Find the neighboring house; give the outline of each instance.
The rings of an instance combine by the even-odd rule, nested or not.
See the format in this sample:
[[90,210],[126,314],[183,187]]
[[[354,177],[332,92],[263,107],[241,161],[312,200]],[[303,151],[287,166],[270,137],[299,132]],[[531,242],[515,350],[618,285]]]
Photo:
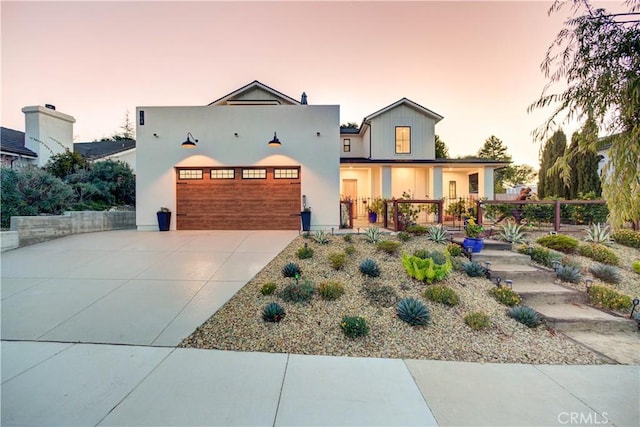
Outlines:
[[175,214],[171,229],[300,229],[300,210],[305,206],[312,208],[311,224],[313,229],[339,228],[340,224],[340,198],[401,197],[406,190],[416,198],[493,197],[493,170],[505,166],[506,162],[471,159],[435,159],[435,125],[443,117],[408,99],[404,98],[364,118],[359,129],[340,129],[339,105],[308,105],[306,94],[298,101],[259,82],[255,81],[204,106],[176,107],[138,107],[136,111],[137,134],[137,172],[136,205],[137,225],[139,230],[157,230],[156,211],[161,207],[169,207]]
[[90,161],[109,160],[120,161],[129,165],[135,174],[136,166],[136,141],[131,139],[114,140],[76,143],[74,145],[74,151],[80,154]]
[[75,120],[72,116],[56,111],[55,106],[47,104],[47,107],[37,106],[24,107],[22,111],[25,115],[25,132],[2,127],[1,138],[1,155],[2,165],[8,167],[22,167],[27,165],[44,166],[52,155],[62,153],[67,149],[73,150],[73,124]]

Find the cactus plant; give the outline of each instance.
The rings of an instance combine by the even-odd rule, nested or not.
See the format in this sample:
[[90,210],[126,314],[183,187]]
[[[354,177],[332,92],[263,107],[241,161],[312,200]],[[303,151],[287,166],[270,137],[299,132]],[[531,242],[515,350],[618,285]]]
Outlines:
[[274,322],[278,322],[284,318],[286,314],[284,308],[275,302],[271,302],[264,307],[262,313],[262,317],[264,321]]
[[396,309],[396,313],[399,318],[413,326],[418,325],[427,325],[430,321],[430,311],[422,301],[414,298],[404,298],[398,302]]

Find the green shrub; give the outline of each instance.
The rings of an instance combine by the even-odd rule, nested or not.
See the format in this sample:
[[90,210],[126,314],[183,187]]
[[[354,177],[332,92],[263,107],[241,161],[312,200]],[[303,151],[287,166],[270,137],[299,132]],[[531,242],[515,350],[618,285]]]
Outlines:
[[473,262],[463,262],[462,267],[469,277],[480,277],[485,275],[486,273],[486,269],[479,263],[475,261],[471,261]]
[[380,231],[378,227],[372,226],[365,231],[365,240],[369,243],[374,243],[372,244],[378,243],[381,237],[380,236]]
[[457,293],[452,288],[445,286],[435,285],[426,288],[423,293],[424,297],[432,301],[450,306],[455,306],[460,303],[460,299]]
[[577,239],[565,235],[559,234],[557,235],[550,235],[542,237],[537,240],[537,243],[548,248],[556,250],[565,253],[574,253],[578,247],[579,243]]
[[463,250],[461,246],[457,244],[453,243],[447,245],[446,250],[449,254],[449,255],[453,257],[462,256],[463,254]]
[[636,231],[631,230],[627,229],[619,229],[613,233],[613,237],[616,242],[622,245],[629,247],[640,249],[640,230]]
[[405,229],[406,232],[416,235],[422,235],[427,233],[428,231],[427,227],[414,224],[407,226]]
[[619,260],[615,253],[610,249],[600,244],[586,244],[580,246],[578,251],[580,255],[590,258],[597,262],[605,264],[614,265],[619,265]]
[[400,241],[405,242],[411,239],[411,235],[409,233],[402,231],[397,233],[397,236]]
[[432,258],[422,259],[412,255],[402,254],[402,263],[408,275],[418,280],[429,283],[445,279],[449,275],[452,270],[452,265],[449,259],[442,265],[436,264]]
[[605,308],[615,310],[626,311],[631,309],[632,305],[632,300],[630,296],[623,294],[616,290],[608,286],[592,285],[588,290],[589,299],[591,304]]
[[522,246],[518,247],[518,252],[532,256],[531,257],[532,261],[543,265],[550,268],[553,266],[553,261],[561,261],[562,255],[559,253],[540,246],[532,246],[532,251],[533,252],[529,253],[527,246]]
[[414,298],[404,298],[398,302],[396,309],[396,313],[399,318],[413,326],[418,325],[427,325],[430,321],[430,314],[429,310],[422,301]]
[[445,244],[448,240],[447,230],[440,224],[436,226],[432,226],[428,227],[427,232],[427,238],[435,243],[441,244]]
[[571,265],[562,265],[556,269],[556,273],[557,277],[563,281],[577,284],[581,281],[582,277],[581,271],[578,267]]
[[351,234],[344,234],[343,237],[344,242],[349,243],[351,243],[353,241],[352,236]]
[[323,230],[316,230],[314,234],[313,238],[317,243],[322,244],[327,244],[329,243],[329,239],[325,231]]
[[347,337],[351,338],[355,338],[364,336],[368,335],[370,329],[365,319],[361,317],[357,316],[344,316],[341,321],[340,326],[343,332]]
[[394,288],[388,285],[382,285],[376,282],[366,281],[362,287],[362,291],[371,304],[380,307],[389,307],[396,304],[399,298],[399,296]]
[[274,322],[278,322],[284,318],[286,314],[284,308],[275,302],[271,302],[264,307],[262,313],[262,317],[264,321]]
[[354,254],[356,251],[355,247],[353,245],[349,245],[345,247],[344,251],[346,254],[350,256]]
[[313,295],[315,292],[315,288],[310,281],[305,281],[301,283],[293,283],[286,286],[279,294],[282,299],[289,302],[303,303],[308,302],[312,299]]
[[381,273],[380,268],[375,260],[368,258],[362,261],[359,266],[359,270],[363,275],[371,277],[378,277]]
[[322,299],[327,300],[333,300],[337,299],[344,294],[345,290],[343,285],[338,282],[322,282],[318,288],[318,292]]
[[269,295],[273,294],[276,289],[276,284],[272,282],[270,282],[262,285],[260,292],[264,295]]
[[480,330],[489,327],[491,324],[490,318],[487,314],[480,312],[472,312],[467,314],[464,318],[465,323],[474,330]]
[[328,255],[328,260],[330,261],[331,267],[335,270],[339,270],[343,269],[347,261],[348,256],[346,253],[342,252],[334,252]]
[[613,266],[602,264],[597,264],[590,267],[590,270],[593,275],[603,281],[612,284],[617,284],[621,282],[621,277],[619,272],[617,268]]
[[541,319],[539,315],[536,311],[531,308],[527,306],[515,306],[508,310],[508,315],[518,322],[523,324],[531,328],[535,327],[541,324]]
[[640,260],[636,260],[638,261],[633,261],[632,265],[633,271],[639,274],[640,274]]
[[443,265],[447,263],[448,257],[443,253],[436,250],[434,250],[429,254],[429,258],[430,258],[438,265]]
[[301,276],[302,272],[299,266],[295,263],[288,263],[283,267],[282,272],[283,276],[287,278],[293,278]]
[[397,250],[401,243],[396,241],[386,240],[382,240],[377,243],[376,246],[377,249],[385,252],[388,254],[394,254]]
[[502,287],[498,288],[492,288],[489,292],[497,301],[505,305],[510,306],[518,306],[521,302],[521,298],[516,292],[509,288]]
[[297,251],[297,257],[300,259],[305,259],[312,258],[314,254],[314,250],[311,248],[305,243],[305,246],[301,248]]
[[424,249],[416,249],[413,254],[416,257],[423,259],[429,258],[429,251]]

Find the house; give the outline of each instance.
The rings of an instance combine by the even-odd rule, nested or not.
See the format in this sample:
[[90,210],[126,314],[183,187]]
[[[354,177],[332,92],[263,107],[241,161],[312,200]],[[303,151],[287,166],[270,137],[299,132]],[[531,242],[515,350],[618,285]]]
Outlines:
[[136,166],[136,140],[130,139],[120,139],[116,140],[111,140],[88,142],[74,143],[74,151],[80,154],[90,161],[108,160],[119,161],[128,164],[135,174]]
[[493,170],[505,166],[504,162],[473,159],[435,159],[435,125],[444,117],[410,100],[404,98],[365,117],[359,129],[340,129],[339,105],[310,105],[304,92],[299,101],[258,81],[254,81],[204,106],[141,106],[136,109],[137,161],[136,218],[138,230],[158,230],[156,212],[163,206],[176,213],[170,229],[300,229],[300,210],[310,207],[312,229],[337,229],[341,225],[339,203],[342,198],[400,197],[406,190],[418,198],[493,197]]

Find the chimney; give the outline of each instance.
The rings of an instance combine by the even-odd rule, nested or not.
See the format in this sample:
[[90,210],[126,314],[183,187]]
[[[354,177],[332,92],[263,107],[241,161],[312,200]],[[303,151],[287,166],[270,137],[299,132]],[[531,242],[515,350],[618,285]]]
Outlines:
[[307,96],[306,92],[303,92],[301,96],[301,103],[302,105],[306,105],[308,104],[307,100]]
[[62,153],[67,149],[73,152],[73,123],[75,123],[75,118],[69,115],[55,111],[55,105],[49,104],[44,107],[40,106],[28,106],[23,108],[22,111],[25,115],[25,147],[35,152],[38,156],[37,164],[40,168],[45,165],[52,155]]

